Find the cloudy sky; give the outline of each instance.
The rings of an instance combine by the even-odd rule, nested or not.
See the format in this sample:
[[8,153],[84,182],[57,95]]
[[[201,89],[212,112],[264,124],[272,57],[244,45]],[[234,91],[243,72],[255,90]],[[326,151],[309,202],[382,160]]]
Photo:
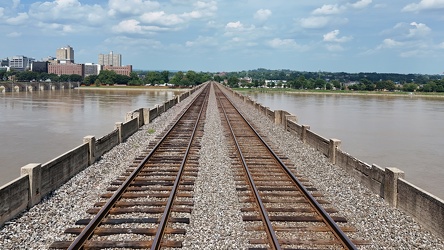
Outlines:
[[22,55],[39,59],[55,55],[56,49],[68,45],[74,48],[76,63],[97,62],[98,54],[112,51],[122,54],[123,65],[132,64],[134,69],[163,70],[234,71],[262,68],[273,69],[289,69],[303,71],[421,73],[430,74],[442,74],[444,70],[444,0],[311,0],[307,1],[285,0],[158,0],[8,0],[0,0],[0,58]]

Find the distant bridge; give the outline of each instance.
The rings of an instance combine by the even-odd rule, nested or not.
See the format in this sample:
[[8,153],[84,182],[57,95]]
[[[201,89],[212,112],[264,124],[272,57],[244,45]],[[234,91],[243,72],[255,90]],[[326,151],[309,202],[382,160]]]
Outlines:
[[49,90],[68,89],[72,89],[80,86],[80,83],[76,82],[0,82],[0,92],[25,92],[40,91]]

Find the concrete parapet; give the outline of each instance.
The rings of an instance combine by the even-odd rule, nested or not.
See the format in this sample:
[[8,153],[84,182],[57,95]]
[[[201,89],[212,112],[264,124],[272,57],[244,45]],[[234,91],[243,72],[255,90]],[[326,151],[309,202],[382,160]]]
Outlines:
[[21,176],[10,182],[0,187],[0,227],[7,221],[15,217],[20,213],[28,208],[28,204],[29,196],[28,194],[29,190],[29,177],[25,175],[26,176]]
[[83,143],[87,143],[89,147],[89,159],[88,163],[89,165],[93,164],[96,160],[96,155],[95,151],[96,147],[96,140],[94,136],[90,135],[89,136],[85,136],[83,139]]
[[42,164],[41,171],[42,185],[41,191],[42,195],[45,195],[56,189],[78,173],[79,172],[84,169],[88,166],[89,158],[88,156],[89,152],[89,145],[85,143],[69,151],[46,163]]
[[39,163],[31,163],[24,166],[21,169],[21,176],[28,176],[29,180],[28,205],[26,207],[30,208],[41,201],[41,164]]
[[401,178],[405,178],[405,173],[397,168],[385,168],[384,189],[384,200],[386,200],[391,206],[396,207],[397,207],[398,192],[398,179]]
[[424,226],[438,236],[444,239],[444,200],[437,197],[410,183],[402,178],[398,178],[398,192],[397,207],[411,215]]
[[95,155],[94,155],[96,160],[100,158],[104,153],[110,150],[115,146],[119,144],[119,131],[116,129],[110,133],[96,140],[95,145]]

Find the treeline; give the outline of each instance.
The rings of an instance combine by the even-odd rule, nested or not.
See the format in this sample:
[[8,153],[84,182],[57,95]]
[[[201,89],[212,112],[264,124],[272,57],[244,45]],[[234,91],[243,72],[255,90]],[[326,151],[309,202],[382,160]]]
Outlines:
[[[416,91],[431,92],[444,92],[444,80],[441,75],[402,74],[388,73],[349,73],[341,72],[337,73],[325,72],[305,72],[286,70],[274,70],[259,69],[239,72],[231,72],[215,76],[215,80],[226,80],[229,86],[234,87],[242,86],[245,87],[283,87],[297,89],[321,89],[332,90],[330,89],[342,90],[346,89],[351,90],[380,91],[397,91],[395,90],[410,92]],[[266,80],[273,80],[275,81],[266,83]]]
[[102,70],[98,75],[90,75],[83,78],[79,75],[63,75],[49,74],[44,72],[20,71],[0,71],[0,80],[6,80],[11,79],[15,81],[25,82],[36,81],[67,82],[79,82],[86,85],[96,85],[94,86],[119,84],[120,85],[130,85],[134,86],[147,85],[153,86],[169,84],[175,86],[186,86],[184,87],[198,85],[213,78],[213,74],[200,72],[190,71],[185,72],[179,71],[174,73],[167,71],[134,71],[129,76],[117,74],[115,71]]

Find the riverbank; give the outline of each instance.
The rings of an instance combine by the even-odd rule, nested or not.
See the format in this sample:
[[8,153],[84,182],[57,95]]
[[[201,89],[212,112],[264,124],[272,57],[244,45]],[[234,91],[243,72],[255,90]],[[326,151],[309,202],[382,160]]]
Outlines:
[[109,85],[111,86],[99,86],[101,87],[93,86],[83,86],[77,87],[74,89],[87,90],[125,90],[150,91],[168,90],[175,91],[187,91],[191,89],[192,88],[173,88],[166,86],[133,86],[119,85],[115,86]]
[[267,88],[258,88],[252,89],[238,88],[232,89],[244,93],[277,93],[300,94],[307,94],[330,95],[353,95],[376,96],[382,96],[405,97],[414,97],[437,98],[444,98],[444,93],[438,93],[434,92],[430,93],[422,92],[400,92],[378,91],[357,91],[345,90],[347,91],[341,90],[305,90],[282,88],[273,88],[275,89]]

